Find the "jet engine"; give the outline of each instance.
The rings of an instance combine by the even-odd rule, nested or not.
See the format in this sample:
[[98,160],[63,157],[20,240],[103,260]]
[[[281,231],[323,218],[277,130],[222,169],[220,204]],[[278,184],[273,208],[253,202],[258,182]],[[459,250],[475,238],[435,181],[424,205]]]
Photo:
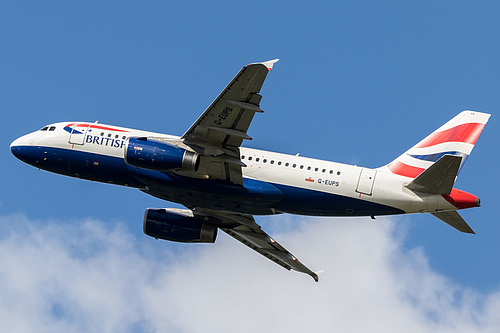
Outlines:
[[154,238],[172,241],[190,243],[214,243],[217,235],[217,227],[193,216],[193,214],[190,210],[172,209],[156,209],[148,208],[145,213],[143,226],[145,234]]
[[150,139],[143,137],[138,138],[130,138],[125,147],[125,162],[128,164],[136,167],[159,171],[176,170],[185,170],[196,171],[199,165],[199,155],[195,153],[165,142]]

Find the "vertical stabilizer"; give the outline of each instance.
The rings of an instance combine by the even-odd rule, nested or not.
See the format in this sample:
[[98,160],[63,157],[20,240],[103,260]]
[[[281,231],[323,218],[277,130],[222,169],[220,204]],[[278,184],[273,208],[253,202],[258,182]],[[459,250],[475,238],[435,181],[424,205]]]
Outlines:
[[463,111],[390,163],[378,170],[391,172],[406,177],[415,178],[445,155],[457,156],[462,158],[458,171],[460,170],[473,148],[491,114],[474,111]]

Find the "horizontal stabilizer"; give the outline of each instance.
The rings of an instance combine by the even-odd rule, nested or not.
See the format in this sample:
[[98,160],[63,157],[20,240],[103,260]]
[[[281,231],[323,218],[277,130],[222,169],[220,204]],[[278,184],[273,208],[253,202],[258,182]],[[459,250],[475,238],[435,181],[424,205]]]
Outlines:
[[430,214],[451,226],[456,229],[462,232],[467,233],[476,234],[459,214],[458,212],[454,211],[450,211],[448,212],[444,212],[432,213]]
[[436,162],[418,176],[405,187],[415,191],[432,194],[441,194],[448,195],[450,194],[461,164],[462,158],[461,156],[448,155],[444,155]]

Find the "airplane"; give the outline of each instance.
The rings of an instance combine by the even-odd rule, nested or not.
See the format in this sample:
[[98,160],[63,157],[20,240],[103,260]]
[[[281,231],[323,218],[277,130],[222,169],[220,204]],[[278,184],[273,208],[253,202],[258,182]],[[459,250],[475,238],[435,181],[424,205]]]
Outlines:
[[145,234],[158,239],[190,243],[214,243],[219,229],[286,269],[306,273],[318,281],[321,271],[312,271],[260,228],[253,215],[269,215],[285,213],[315,216],[376,216],[402,214],[429,213],[463,233],[475,233],[456,210],[481,206],[477,196],[452,187],[459,173],[489,118],[490,114],[474,111],[463,111],[388,164],[375,169],[268,151],[242,147],[242,141],[251,139],[247,132],[254,115],[262,112],[260,90],[269,72],[278,59],[246,65],[186,132],[181,137],[91,122],[60,122],[48,125],[13,141],[10,147],[16,158],[37,168],[72,177],[135,188],[152,196],[184,205],[187,209],[169,208],[147,208],[144,216],[143,227]]

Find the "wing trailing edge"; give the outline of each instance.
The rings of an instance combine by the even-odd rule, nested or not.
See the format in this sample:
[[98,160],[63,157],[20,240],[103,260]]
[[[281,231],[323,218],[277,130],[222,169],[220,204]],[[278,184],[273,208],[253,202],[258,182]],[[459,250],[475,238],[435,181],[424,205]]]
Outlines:
[[210,162],[201,165],[200,174],[204,174],[212,179],[219,179],[242,185],[243,181],[241,167],[245,166],[240,159],[240,147],[243,141],[252,139],[247,132],[255,114],[264,112],[260,107],[261,98],[260,91],[269,72],[278,59],[250,64],[244,67],[240,71],[212,103],[187,131],[181,138],[182,143],[198,154],[210,158]]

